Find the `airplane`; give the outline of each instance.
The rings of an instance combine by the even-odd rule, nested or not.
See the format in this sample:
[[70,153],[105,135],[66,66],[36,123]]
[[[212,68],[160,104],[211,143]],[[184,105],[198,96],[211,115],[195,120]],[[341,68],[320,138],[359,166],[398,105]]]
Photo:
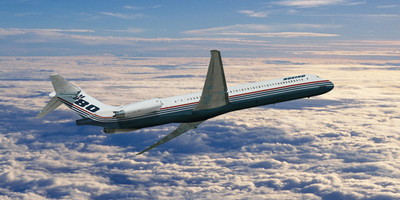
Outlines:
[[172,123],[181,123],[175,130],[157,142],[136,154],[139,155],[167,142],[176,137],[190,130],[195,128],[206,120],[233,111],[271,104],[319,95],[329,92],[334,88],[334,84],[330,81],[311,74],[305,74],[285,77],[277,79],[234,86],[228,88],[226,83],[221,56],[219,50],[211,50],[211,57],[206,78],[202,92],[195,93],[163,98],[155,98],[143,101],[120,106],[115,106],[107,105],[95,99],[81,89],[57,74],[49,75],[55,92],[50,93],[51,100],[48,103],[36,117],[39,118],[43,117],[61,105],[64,104],[83,118],[76,120],[77,126],[86,125],[90,125],[104,127],[103,132],[107,134],[123,133],[149,127]]

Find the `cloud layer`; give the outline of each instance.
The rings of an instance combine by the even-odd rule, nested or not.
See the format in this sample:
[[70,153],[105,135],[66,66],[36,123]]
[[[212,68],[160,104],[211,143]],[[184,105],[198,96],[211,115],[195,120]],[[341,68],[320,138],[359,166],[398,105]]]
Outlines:
[[146,154],[139,156],[134,154],[176,128],[177,124],[170,124],[117,135],[103,135],[98,127],[76,127],[74,120],[80,118],[67,109],[60,109],[39,120],[33,118],[48,100],[47,94],[53,90],[47,76],[53,73],[60,73],[92,95],[106,103],[115,105],[128,103],[158,96],[162,97],[200,91],[203,83],[208,61],[208,57],[186,58],[90,57],[82,56],[78,57],[1,57],[0,99],[0,199],[129,199],[137,198],[152,199],[239,199],[244,198],[261,199],[400,199],[400,169],[398,163],[400,155],[400,140],[398,128],[400,117],[398,96],[400,92],[398,62],[367,60],[360,61],[336,60],[261,58],[223,58],[228,85],[233,85],[299,74],[312,73],[331,80],[337,85],[332,92],[319,97],[300,100],[230,113],[205,122],[197,129],[187,133]]

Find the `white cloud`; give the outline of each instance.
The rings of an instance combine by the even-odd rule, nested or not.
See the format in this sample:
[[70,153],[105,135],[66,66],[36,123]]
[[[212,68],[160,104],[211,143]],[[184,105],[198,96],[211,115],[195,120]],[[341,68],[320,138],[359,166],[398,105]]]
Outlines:
[[115,17],[123,19],[135,19],[144,17],[144,15],[139,13],[137,14],[127,14],[119,13],[105,12],[101,12],[102,15],[111,16],[111,17]]
[[[304,54],[321,56],[330,52],[343,52],[340,56],[354,56],[363,54],[371,56],[371,48],[375,49],[375,56],[390,54],[395,55],[400,41],[386,40],[366,40],[354,41],[340,40],[340,35],[334,29],[340,28],[340,25],[311,24],[264,25],[260,24],[238,24],[236,25],[190,30],[181,33],[186,37],[173,38],[169,37],[136,37],[132,34],[142,33],[148,30],[137,27],[128,28],[123,30],[106,30],[101,33],[109,33],[109,35],[99,35],[100,31],[81,29],[28,29],[6,28],[0,29],[0,39],[4,47],[0,49],[0,54],[5,55],[74,55],[78,54],[93,55],[98,55],[114,53],[120,55],[139,55],[161,53],[166,56],[191,55],[196,56],[201,51],[207,51],[214,48],[232,52],[234,56],[257,56],[273,54],[282,54],[286,56]],[[333,39],[324,41],[318,40],[312,38],[325,38]],[[344,52],[352,52],[348,55]],[[112,36],[114,35],[125,35],[123,36]]]
[[222,33],[231,32],[238,33],[236,32],[253,31],[269,31],[273,28],[271,26],[258,24],[235,24],[237,25],[227,26],[217,27],[202,29],[185,31],[184,34],[199,35],[217,35]]
[[238,12],[238,13],[245,14],[250,17],[260,18],[264,18],[268,16],[268,12],[266,11],[261,11],[257,12],[252,10],[241,10],[239,11]]
[[[70,44],[71,42],[78,43],[81,45],[107,45],[136,46],[142,50],[150,48],[153,50],[159,50],[164,51],[168,48],[173,48],[182,49],[185,44],[190,43],[205,44],[209,43],[216,44],[227,44],[244,45],[257,46],[265,44],[265,41],[246,39],[242,38],[222,37],[194,37],[172,38],[163,37],[155,38],[132,37],[110,36],[104,36],[87,34],[95,31],[90,30],[45,29],[16,29],[0,29],[0,38],[7,40],[19,45],[23,44],[28,45],[32,43],[51,44],[56,42],[59,43],[66,43]],[[109,32],[139,33],[145,31],[145,29],[137,28],[129,28],[125,30],[107,30]],[[9,49],[4,49],[3,53],[11,51]],[[165,47],[165,44],[170,44],[172,47]],[[193,48],[198,49],[198,47],[194,47]]]
[[296,29],[335,29],[343,27],[340,25],[323,24],[302,24],[298,23],[300,24],[294,24],[282,25],[282,27],[286,27]]
[[285,38],[306,37],[333,37],[340,36],[337,34],[320,33],[306,32],[274,32],[284,29],[311,29],[338,28],[339,26],[332,25],[310,24],[298,24],[280,25],[268,26],[270,25],[252,24],[237,24],[237,25],[218,27],[203,29],[185,31],[184,34],[197,35],[214,35],[237,36],[247,36],[270,37],[281,37]]
[[394,51],[311,51],[295,52],[295,54],[305,54],[324,55],[331,55],[358,56],[395,56],[395,57],[399,56],[400,52],[400,51],[392,50]]
[[150,8],[154,9],[159,8],[162,6],[160,5],[156,5],[147,7],[137,6],[125,5],[124,7],[125,9],[134,10],[139,10],[143,9]]
[[365,3],[363,2],[355,2],[348,0],[283,0],[276,2],[276,4],[286,6],[290,6],[304,8],[318,7],[322,6],[341,5],[357,5]]
[[253,31],[269,31],[273,28],[272,27],[268,25],[254,24],[239,24],[235,25],[227,26],[208,28],[204,29],[192,30],[186,31],[182,33],[196,35],[205,35],[214,34],[214,35],[227,32],[234,32]]
[[125,5],[124,7],[125,9],[129,9],[133,10],[142,9],[142,7],[135,6]]
[[146,29],[140,28],[126,28],[128,29],[120,30],[109,30],[107,31],[114,32],[118,32],[133,33],[140,33],[146,31]]
[[382,5],[375,7],[378,8],[383,8],[381,9],[390,8],[395,8],[399,5]]
[[333,34],[320,33],[304,32],[280,32],[278,33],[220,33],[220,35],[247,36],[269,37],[275,37],[288,38],[307,37],[337,37],[341,35]]
[[94,32],[93,30],[79,29],[27,29],[9,28],[0,28],[0,37],[3,36],[9,36],[22,35],[32,33],[39,35],[59,35],[63,33],[63,32],[80,33],[90,33]]

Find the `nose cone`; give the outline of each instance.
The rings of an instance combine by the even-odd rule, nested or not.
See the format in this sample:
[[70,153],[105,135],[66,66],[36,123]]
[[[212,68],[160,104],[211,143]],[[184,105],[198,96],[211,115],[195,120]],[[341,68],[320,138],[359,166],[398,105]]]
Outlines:
[[321,91],[322,93],[326,93],[330,91],[334,88],[334,84],[330,81],[324,81],[324,84],[320,86]]
[[325,92],[327,92],[331,91],[334,87],[334,86],[333,82],[329,81],[326,83],[326,87],[327,91]]

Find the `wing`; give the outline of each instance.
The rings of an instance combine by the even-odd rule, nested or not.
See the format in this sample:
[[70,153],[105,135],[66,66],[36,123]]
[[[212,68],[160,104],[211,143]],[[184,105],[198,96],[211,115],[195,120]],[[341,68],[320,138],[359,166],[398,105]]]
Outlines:
[[220,52],[217,50],[211,50],[211,58],[208,70],[206,79],[200,100],[194,110],[203,110],[215,108],[223,106],[229,103],[229,97],[228,95],[226,81],[223,68]]
[[171,133],[166,136],[162,139],[144,150],[138,153],[137,155],[139,155],[145,152],[163,144],[176,137],[192,129],[197,128],[198,125],[205,121],[198,121],[200,122],[183,123],[175,130]]
[[[204,110],[216,108],[223,106],[229,103],[229,99],[225,77],[221,57],[219,50],[211,50],[211,58],[205,82],[200,100],[197,105],[194,109],[194,111]],[[142,151],[138,153],[138,155],[163,144],[176,137],[190,130],[195,128],[204,121],[198,121],[200,122],[183,123],[174,131],[162,139],[151,146]]]

